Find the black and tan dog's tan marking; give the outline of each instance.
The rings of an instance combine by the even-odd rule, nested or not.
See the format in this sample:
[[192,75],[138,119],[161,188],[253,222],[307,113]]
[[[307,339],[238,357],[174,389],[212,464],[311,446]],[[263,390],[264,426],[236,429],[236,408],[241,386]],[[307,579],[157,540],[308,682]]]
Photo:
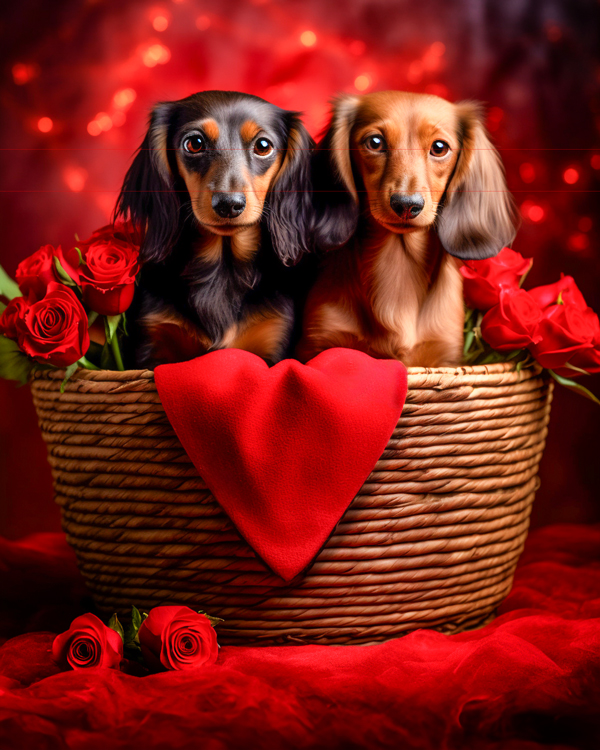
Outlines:
[[297,113],[285,111],[257,97],[234,92],[208,91],[178,101],[159,104],[152,113],[148,133],[125,179],[115,215],[129,218],[145,232],[140,254],[143,265],[135,301],[130,313],[136,366],[153,367],[159,363],[185,361],[214,349],[234,347],[250,351],[273,363],[284,357],[290,340],[294,315],[286,267],[294,264],[306,250],[310,212],[309,163],[312,142]]

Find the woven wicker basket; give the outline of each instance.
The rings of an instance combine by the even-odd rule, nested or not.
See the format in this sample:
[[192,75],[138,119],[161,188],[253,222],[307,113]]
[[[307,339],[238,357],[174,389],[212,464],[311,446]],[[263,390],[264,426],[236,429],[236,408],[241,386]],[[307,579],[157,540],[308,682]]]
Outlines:
[[549,418],[551,386],[536,369],[517,372],[510,364],[471,367],[409,370],[409,391],[403,413],[382,457],[307,573],[287,585],[266,570],[233,528],[189,460],[166,418],[150,371],[79,371],[60,394],[61,371],[37,371],[31,381],[33,397],[48,452],[64,528],[99,610],[127,614],[132,603],[145,610],[164,602],[185,604],[224,618],[218,634],[222,643],[265,642],[359,643],[389,638],[419,627],[432,627],[452,633],[486,620],[510,590],[514,570],[525,540]]

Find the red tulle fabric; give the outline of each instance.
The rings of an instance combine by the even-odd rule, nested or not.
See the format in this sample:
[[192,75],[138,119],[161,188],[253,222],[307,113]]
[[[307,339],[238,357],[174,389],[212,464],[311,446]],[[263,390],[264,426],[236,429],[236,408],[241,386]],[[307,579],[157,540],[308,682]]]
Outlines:
[[324,351],[305,365],[287,358],[270,368],[256,355],[237,349],[219,350],[188,362],[158,366],[155,370],[156,386],[170,422],[198,472],[243,537],[270,569],[288,582],[298,574],[314,559],[379,459],[399,419],[407,393],[407,371],[401,363],[393,360],[378,360],[355,350],[339,348]]
[[501,606],[498,618],[482,629],[449,637],[426,629],[382,644],[364,646],[222,647],[216,665],[188,672],[166,673],[141,677],[103,668],[59,673],[49,655],[54,633],[67,628],[72,618],[90,605],[66,544],[59,535],[41,535],[17,543],[0,540],[1,632],[7,635],[31,630],[6,641],[0,649],[0,749],[5,750],[55,750],[62,747],[83,750],[177,749],[302,748],[311,749],[384,748],[480,749],[599,748],[600,737],[600,527],[556,526],[532,532],[517,571],[513,591]]

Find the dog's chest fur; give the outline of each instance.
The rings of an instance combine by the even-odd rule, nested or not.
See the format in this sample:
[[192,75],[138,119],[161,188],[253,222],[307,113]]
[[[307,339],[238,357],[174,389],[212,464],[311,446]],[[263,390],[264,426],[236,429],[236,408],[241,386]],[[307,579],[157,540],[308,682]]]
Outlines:
[[254,260],[259,250],[259,229],[252,226],[252,232],[232,237],[213,235],[199,238],[192,246],[191,256],[185,264],[181,274],[187,293],[187,308],[186,312],[195,323],[203,329],[215,345],[219,345],[227,330],[238,321],[242,315],[244,306],[248,301],[249,292],[261,282],[262,275]]
[[[389,233],[362,248],[359,258],[361,285],[366,305],[373,319],[374,328],[370,346],[381,355],[401,358],[408,366],[424,362],[459,362],[461,353],[458,346],[447,343],[452,340],[460,342],[464,316],[462,296],[462,282],[455,261],[434,245],[428,231],[407,234]],[[448,337],[448,331],[456,332],[455,336]]]
[[139,320],[141,345],[137,354],[138,360],[147,366],[163,361],[184,361],[214,349],[233,346],[251,351],[266,359],[275,361],[281,357],[288,342],[292,323],[291,303],[278,292],[278,282],[267,264],[261,262],[260,227],[250,227],[251,231],[232,236],[205,235],[182,240],[165,265],[144,268],[144,280]]

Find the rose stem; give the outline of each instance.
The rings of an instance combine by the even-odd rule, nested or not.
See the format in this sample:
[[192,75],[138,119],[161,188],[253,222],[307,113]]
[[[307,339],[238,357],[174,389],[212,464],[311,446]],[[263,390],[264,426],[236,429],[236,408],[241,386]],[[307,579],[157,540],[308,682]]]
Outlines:
[[115,331],[111,341],[111,347],[116,364],[119,371],[124,371],[124,367],[118,342],[117,332]]

